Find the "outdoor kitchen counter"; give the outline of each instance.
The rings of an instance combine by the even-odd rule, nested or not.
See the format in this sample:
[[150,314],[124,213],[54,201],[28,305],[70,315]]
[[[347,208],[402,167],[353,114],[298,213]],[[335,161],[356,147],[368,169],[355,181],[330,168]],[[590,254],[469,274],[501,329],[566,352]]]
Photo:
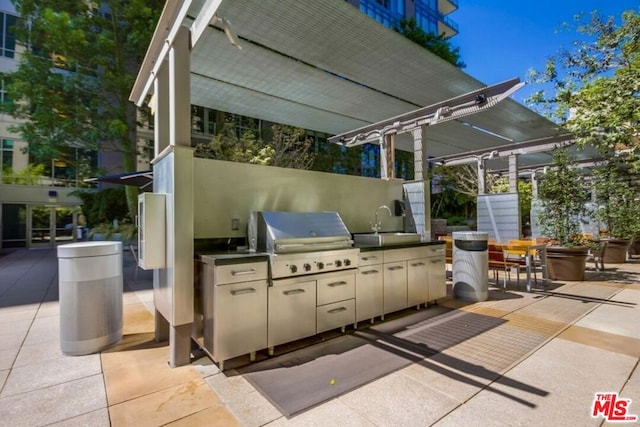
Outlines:
[[270,260],[268,254],[264,252],[251,252],[247,250],[245,251],[228,251],[212,252],[204,254],[198,254],[195,258],[206,264],[216,266],[238,264],[254,262],[266,261]]
[[398,249],[419,247],[437,245],[444,245],[445,241],[433,240],[432,241],[422,242],[407,243],[393,244],[377,245],[359,244],[355,244],[354,247],[359,248],[361,252],[384,250]]

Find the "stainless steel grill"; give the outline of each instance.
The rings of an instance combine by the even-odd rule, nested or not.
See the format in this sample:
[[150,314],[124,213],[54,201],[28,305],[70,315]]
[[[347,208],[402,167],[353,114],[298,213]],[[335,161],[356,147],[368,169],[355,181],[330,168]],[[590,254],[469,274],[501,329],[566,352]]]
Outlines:
[[359,250],[353,247],[353,241],[350,233],[337,212],[293,212],[257,211],[251,213],[249,225],[249,245],[252,250],[265,252],[270,255],[271,267],[271,278],[275,279],[356,268]]

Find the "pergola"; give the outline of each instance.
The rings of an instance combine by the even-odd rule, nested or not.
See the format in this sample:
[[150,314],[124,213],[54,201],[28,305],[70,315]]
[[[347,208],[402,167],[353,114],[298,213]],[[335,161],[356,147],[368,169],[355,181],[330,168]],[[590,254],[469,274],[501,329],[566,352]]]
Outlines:
[[[428,106],[439,106],[441,115],[450,113],[449,101],[471,94],[478,105],[482,104],[486,85],[361,13],[346,2],[339,0],[315,1],[285,0],[171,0],[166,3],[129,99],[138,105],[150,102],[155,112],[155,164],[169,151],[176,158],[170,169],[154,170],[154,192],[159,184],[167,186],[172,194],[168,211],[167,268],[158,281],[154,275],[154,287],[162,291],[161,300],[169,306],[161,312],[169,324],[156,326],[156,334],[171,340],[171,366],[188,362],[190,318],[179,314],[178,305],[188,306],[193,297],[180,283],[193,283],[193,228],[192,224],[193,184],[190,174],[191,104],[337,135],[371,126]],[[510,175],[516,176],[519,167],[549,163],[549,149],[568,140],[567,133],[548,120],[507,97],[489,108],[478,108],[473,114],[418,125],[420,132],[395,132],[392,143],[397,149],[418,153],[421,166],[430,158],[459,160],[470,153],[493,162],[508,160]],[[489,154],[503,149],[504,157]]]

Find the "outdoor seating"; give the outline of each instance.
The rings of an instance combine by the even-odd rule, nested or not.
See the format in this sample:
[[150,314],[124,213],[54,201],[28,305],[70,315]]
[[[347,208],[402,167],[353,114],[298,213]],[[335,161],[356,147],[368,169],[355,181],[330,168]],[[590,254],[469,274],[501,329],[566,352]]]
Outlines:
[[501,270],[503,273],[503,292],[506,292],[507,282],[510,278],[511,271],[515,269],[516,273],[518,288],[519,286],[519,267],[518,263],[509,260],[505,253],[505,247],[502,245],[491,243],[488,246],[488,269],[494,273],[494,279],[497,283],[499,279],[498,274]]
[[535,283],[537,284],[537,269],[542,265],[536,249],[531,247],[536,245],[536,241],[524,239],[511,239],[505,249],[505,255],[510,262],[514,262],[518,264],[518,268],[526,271],[528,263],[531,263],[530,270],[533,274]]

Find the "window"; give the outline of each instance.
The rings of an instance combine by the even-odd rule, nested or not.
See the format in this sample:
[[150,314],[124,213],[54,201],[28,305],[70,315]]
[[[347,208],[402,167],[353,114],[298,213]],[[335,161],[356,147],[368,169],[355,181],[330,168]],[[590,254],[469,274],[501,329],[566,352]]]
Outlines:
[[0,12],[0,55],[6,57],[11,58],[15,58],[16,45],[15,26],[23,21],[16,16]]
[[1,142],[0,159],[2,166],[2,171],[8,168],[12,168],[13,164],[13,154],[14,140],[2,139]]

